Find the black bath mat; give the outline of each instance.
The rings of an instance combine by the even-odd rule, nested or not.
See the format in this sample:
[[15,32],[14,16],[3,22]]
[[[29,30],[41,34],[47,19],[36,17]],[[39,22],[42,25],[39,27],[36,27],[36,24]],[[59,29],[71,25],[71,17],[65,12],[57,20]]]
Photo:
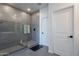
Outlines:
[[42,45],[37,45],[31,48],[30,49],[34,51],[36,51],[43,47]]

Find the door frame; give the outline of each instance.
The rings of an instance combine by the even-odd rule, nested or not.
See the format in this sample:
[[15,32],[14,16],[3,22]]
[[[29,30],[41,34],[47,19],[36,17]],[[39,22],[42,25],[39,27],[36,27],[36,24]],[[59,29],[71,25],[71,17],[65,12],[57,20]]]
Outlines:
[[[72,18],[73,16],[72,20],[72,24],[73,28],[72,26],[73,35],[73,39],[72,37],[73,41],[73,56],[74,54],[74,7],[72,6],[68,6],[70,7],[63,8],[56,10],[53,12],[53,16],[56,16],[54,14],[57,12],[67,9],[72,8],[71,11],[72,9]],[[54,20],[55,20],[55,19],[54,18]],[[55,29],[54,28],[54,30],[55,30]],[[54,34],[55,34],[55,33],[54,32]],[[55,45],[54,44],[54,46],[55,46]],[[54,51],[55,53],[55,50]]]

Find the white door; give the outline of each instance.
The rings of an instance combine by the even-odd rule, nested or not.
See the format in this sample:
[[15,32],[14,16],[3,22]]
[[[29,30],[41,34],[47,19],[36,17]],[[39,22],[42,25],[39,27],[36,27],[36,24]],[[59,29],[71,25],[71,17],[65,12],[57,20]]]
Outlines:
[[74,55],[74,51],[73,48],[74,50],[74,45],[73,32],[73,23],[74,25],[73,20],[73,7],[69,7],[71,8],[65,8],[54,12],[55,26],[54,40],[54,52],[60,55],[69,56],[70,55]]
[[40,31],[41,29],[41,35],[40,44],[43,45],[48,46],[48,18],[47,17],[43,17],[41,20],[40,25],[41,25],[40,29],[41,27]]

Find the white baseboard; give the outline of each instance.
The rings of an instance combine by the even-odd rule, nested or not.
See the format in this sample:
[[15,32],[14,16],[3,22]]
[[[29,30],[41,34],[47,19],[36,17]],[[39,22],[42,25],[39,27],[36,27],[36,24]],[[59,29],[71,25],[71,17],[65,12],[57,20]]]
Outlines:
[[55,52],[49,49],[48,52],[52,54]]

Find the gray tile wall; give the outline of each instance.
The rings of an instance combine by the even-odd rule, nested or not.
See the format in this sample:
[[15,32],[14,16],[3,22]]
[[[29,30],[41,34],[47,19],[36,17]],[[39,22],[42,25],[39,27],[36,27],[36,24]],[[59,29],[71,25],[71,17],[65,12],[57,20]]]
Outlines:
[[19,44],[18,43],[18,41],[22,39],[23,40],[27,41],[27,39],[30,40],[30,34],[25,34],[27,35],[24,34],[22,28],[22,24],[30,24],[30,15],[18,10],[6,5],[2,4],[0,4],[0,49],[12,46],[13,45]]

